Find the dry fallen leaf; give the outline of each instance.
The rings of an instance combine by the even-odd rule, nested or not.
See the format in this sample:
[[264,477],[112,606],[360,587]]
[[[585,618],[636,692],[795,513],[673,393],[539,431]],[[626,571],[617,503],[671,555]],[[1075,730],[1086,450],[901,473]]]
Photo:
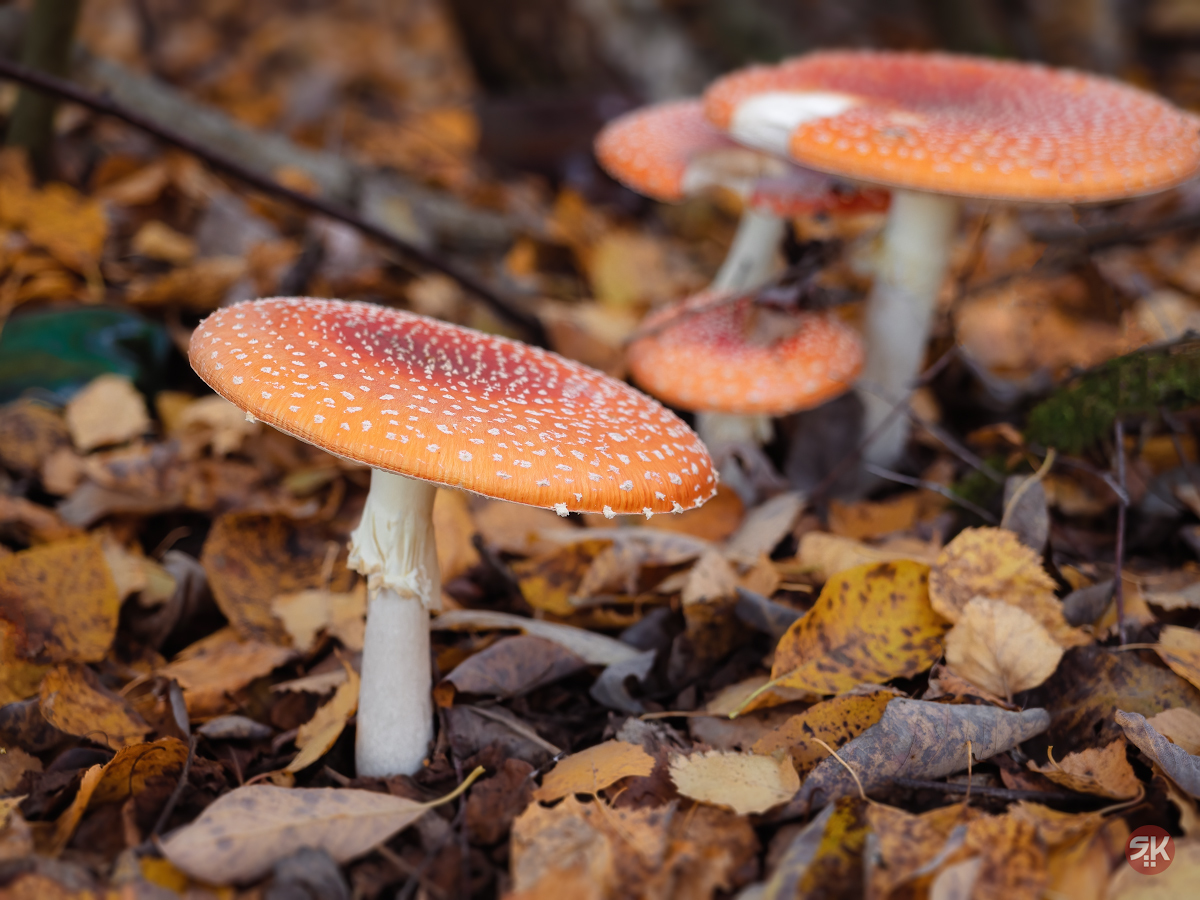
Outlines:
[[650,775],[655,765],[655,759],[640,746],[619,741],[610,740],[561,759],[543,779],[543,783],[534,793],[534,799],[543,802],[550,802],[572,794],[596,794],[624,777]]
[[[581,541],[529,559],[512,563],[512,570],[517,579],[523,597],[531,607],[562,617],[570,616],[577,611],[572,601],[580,589],[583,580],[592,565],[610,545],[603,541]],[[622,575],[627,573],[629,569],[623,568]]]
[[734,596],[737,586],[737,577],[731,565],[720,551],[713,549],[705,552],[689,570],[681,592],[681,601],[685,607],[699,603],[721,600]]
[[674,755],[670,763],[670,776],[680,793],[702,803],[728,808],[741,815],[761,813],[790,800],[800,787],[800,780],[790,760],[754,754],[723,751],[709,751],[687,755]]
[[1200,797],[1200,756],[1195,756],[1169,741],[1150,726],[1144,716],[1119,710],[1114,715],[1114,719],[1124,732],[1126,738],[1157,763],[1164,773],[1184,791],[1194,798]]
[[1017,713],[984,706],[950,705],[900,698],[889,703],[879,722],[837,751],[845,765],[831,757],[820,762],[805,781],[795,801],[795,807],[802,809],[814,808],[857,792],[857,783],[845,766],[853,770],[866,789],[896,777],[934,779],[967,769],[968,740],[975,760],[982,761],[1007,750],[1043,731],[1049,726],[1050,718],[1044,709],[1030,709]]
[[881,502],[860,501],[853,503],[844,503],[835,499],[829,505],[829,529],[833,534],[856,540],[876,538],[911,528],[922,511],[926,500],[920,492],[910,491]]
[[832,889],[836,896],[849,897],[863,896],[864,863],[863,852],[870,829],[866,820],[867,805],[857,798],[843,798],[820,813],[791,840],[757,900],[791,900],[798,897],[822,896]]
[[275,863],[305,846],[319,846],[339,864],[360,856],[420,818],[425,812],[462,794],[482,771],[480,767],[451,794],[429,803],[419,803],[403,797],[356,789],[310,789],[255,785],[239,787],[215,800],[196,820],[172,833],[160,844],[163,854],[179,869],[194,878],[209,883],[229,884],[255,881],[268,873]]
[[1150,878],[1130,865],[1120,864],[1114,867],[1104,895],[1105,900],[1154,900],[1192,896],[1200,879],[1200,841],[1193,838],[1175,840],[1175,857],[1168,869]]
[[293,773],[298,772],[319,760],[334,744],[357,709],[360,678],[352,667],[342,662],[348,679],[338,687],[333,697],[317,709],[313,717],[298,728],[295,743],[299,752],[285,768],[285,772]]
[[231,628],[225,628],[194,643],[178,654],[174,661],[159,671],[163,677],[175,679],[183,689],[185,702],[190,716],[194,718],[206,718],[228,712],[232,705],[228,696],[258,678],[263,677],[295,656],[294,648],[239,639]]
[[65,408],[65,419],[75,448],[81,452],[87,452],[102,446],[123,443],[144,434],[151,426],[145,400],[127,377],[113,374],[98,376],[70,400]]
[[7,794],[13,792],[25,773],[30,771],[37,773],[42,771],[42,763],[38,758],[30,755],[17,746],[0,747],[0,794]]
[[611,665],[632,660],[641,653],[637,648],[600,634],[571,626],[488,610],[450,610],[431,621],[432,630],[520,630],[560,645],[578,655],[592,665]]
[[115,636],[120,599],[99,541],[91,537],[81,537],[36,547],[0,559],[0,618],[9,622],[18,638],[16,651],[23,658],[40,662],[97,661],[103,659]]
[[828,756],[828,750],[817,743],[818,739],[836,749],[878,722],[889,702],[898,695],[892,690],[877,690],[848,693],[823,701],[792,717],[782,725],[756,742],[750,750],[761,755],[770,755],[780,750],[788,750],[797,769],[803,773]]
[[809,531],[801,538],[796,560],[801,566],[812,570],[813,577],[820,581],[824,581],[839,573],[864,564],[910,560],[930,565],[937,558],[939,546],[911,539],[902,539],[890,541],[880,546],[873,546],[848,538],[817,531]]
[[1011,704],[1013,694],[1040,685],[1054,673],[1064,651],[1035,618],[1017,606],[978,597],[971,600],[960,613],[959,620],[945,637],[946,661],[956,674],[992,693],[1007,698]]
[[969,602],[979,596],[1022,608],[1040,622],[1060,646],[1069,647],[1089,643],[1091,639],[1084,633],[1070,627],[1063,616],[1062,605],[1055,595],[1055,583],[1042,567],[1039,555],[1023,544],[1014,532],[998,528],[968,528],[963,531],[941,551],[930,572],[930,601],[936,611],[955,623]]
[[336,593],[328,590],[312,589],[277,596],[270,603],[271,612],[282,624],[296,649],[304,653],[312,650],[321,632],[337,638],[348,651],[357,652],[362,651],[367,604],[366,583],[360,580],[350,592]]
[[144,224],[131,239],[131,249],[136,253],[149,258],[177,265],[189,263],[196,253],[196,245],[192,239],[168,226],[160,220],[152,219]]
[[99,743],[104,743],[115,749],[140,743],[150,727],[121,697],[104,687],[89,667],[79,664],[59,664],[46,673],[40,688],[40,707],[43,715],[50,724],[67,734],[78,736],[87,736]]
[[829,579],[811,610],[789,628],[777,646],[771,677],[780,684],[823,694],[836,694],[862,683],[880,683],[892,678],[912,676],[929,668],[942,654],[941,640],[948,624],[929,606],[927,566],[907,560],[856,567]]
[[516,635],[503,638],[457,665],[435,689],[435,700],[442,706],[452,706],[455,693],[498,696],[504,698],[516,696],[561,679],[587,668],[588,663],[575,653],[558,644],[533,635]]
[[1126,758],[1125,741],[1119,739],[1102,748],[1090,748],[1068,755],[1060,761],[1055,761],[1052,755],[1046,765],[1038,766],[1032,760],[1027,764],[1030,769],[1071,790],[1094,794],[1119,800],[1130,799],[1138,795],[1141,785]]
[[1178,707],[1163,711],[1149,718],[1147,724],[1192,755],[1200,755],[1200,715],[1185,707]]
[[746,565],[754,564],[764,555],[768,556],[791,530],[805,503],[803,496],[797,492],[786,492],[775,496],[750,510],[736,532],[727,539],[724,548],[725,555],[732,561]]
[[1200,688],[1200,633],[1193,629],[1167,625],[1161,630],[1156,650],[1164,662],[1178,675]]
[[914,814],[879,803],[868,805],[866,818],[878,845],[878,859],[868,868],[867,877],[870,890],[868,896],[889,897],[902,885],[919,886],[918,878],[928,882],[931,864],[950,855],[965,842],[967,822],[979,813],[958,804],[947,805],[921,814]]
[[476,527],[471,514],[467,495],[461,491],[449,489],[438,489],[433,510],[433,522],[436,539],[438,563],[442,582],[447,583],[463,574],[478,564],[480,560],[479,554],[472,542]]

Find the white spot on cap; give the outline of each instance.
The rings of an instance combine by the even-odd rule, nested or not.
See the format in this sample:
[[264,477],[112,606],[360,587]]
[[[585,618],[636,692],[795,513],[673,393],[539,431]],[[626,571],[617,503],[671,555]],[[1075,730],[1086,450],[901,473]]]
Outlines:
[[554,505],[553,510],[561,517],[567,517],[569,513],[566,504],[561,502]]
[[616,514],[609,505],[605,505],[602,510],[605,517],[609,519],[614,518]]
[[314,417],[314,421],[319,424],[325,422],[325,417],[317,413]]
[[469,451],[463,450],[458,452],[458,458],[464,462],[468,462],[472,460],[473,456]]
[[631,491],[633,487],[633,482],[630,480],[626,480],[625,482],[621,483],[620,488],[626,491]]
[[254,423],[258,421],[253,414],[247,411],[245,414],[245,420],[250,423]]
[[232,380],[235,385],[239,385],[242,384],[244,380],[242,376],[234,376]]

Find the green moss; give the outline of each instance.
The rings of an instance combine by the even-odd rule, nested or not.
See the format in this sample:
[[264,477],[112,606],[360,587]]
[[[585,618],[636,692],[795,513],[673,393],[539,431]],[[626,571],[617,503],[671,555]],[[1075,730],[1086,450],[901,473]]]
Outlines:
[[1031,411],[1025,433],[1027,440],[1068,453],[1078,453],[1091,448],[1111,437],[1117,418],[1130,422],[1158,416],[1160,409],[1176,410],[1200,403],[1200,340],[1186,340],[1173,345],[1140,351],[1111,360],[1070,380]]

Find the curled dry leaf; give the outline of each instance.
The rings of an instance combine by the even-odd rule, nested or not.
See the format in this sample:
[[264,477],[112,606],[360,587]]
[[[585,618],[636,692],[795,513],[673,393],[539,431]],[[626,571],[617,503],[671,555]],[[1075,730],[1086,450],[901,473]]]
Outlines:
[[38,758],[27,753],[18,747],[12,746],[0,749],[0,794],[7,794],[14,791],[25,773],[29,771],[37,773],[42,771],[42,763]]
[[435,690],[435,698],[441,706],[452,706],[455,693],[498,696],[506,698],[522,694],[566,677],[587,668],[588,663],[576,654],[558,644],[532,635],[514,635],[500,640],[456,666]]
[[1158,644],[1155,649],[1164,662],[1178,675],[1200,689],[1200,633],[1193,629],[1167,625],[1160,632]]
[[1091,748],[1069,754],[1059,762],[1051,755],[1047,764],[1039,766],[1031,760],[1028,764],[1030,769],[1071,790],[1083,793],[1090,793],[1119,800],[1130,799],[1138,795],[1141,785],[1127,759],[1125,751],[1126,743],[1119,739],[1102,748]]
[[900,809],[880,804],[870,804],[865,813],[871,832],[877,839],[878,856],[867,872],[869,896],[888,897],[902,885],[913,884],[921,877],[928,878],[938,865],[961,848],[966,840],[967,822],[978,813],[955,804],[942,807],[920,814],[912,814]]
[[655,758],[638,745],[612,740],[600,744],[561,759],[543,779],[542,785],[534,793],[534,799],[544,802],[556,800],[571,794],[595,794],[625,777],[650,775],[655,765]]
[[349,719],[357,709],[360,679],[357,672],[347,664],[342,663],[348,679],[337,688],[332,698],[318,709],[311,719],[299,727],[295,741],[299,752],[285,768],[284,772],[295,773],[313,764],[331,748],[344,729]]
[[360,580],[351,591],[341,593],[320,589],[311,589],[277,596],[271,601],[270,608],[272,613],[282,624],[296,649],[305,653],[313,649],[321,632],[337,638],[348,651],[358,652],[362,651],[367,603],[366,583]]
[[1187,708],[1179,707],[1163,711],[1149,718],[1147,723],[1158,732],[1192,755],[1200,755],[1200,715]]
[[185,703],[191,718],[205,718],[229,711],[229,695],[245,687],[257,678],[263,677],[295,656],[297,652],[292,648],[249,640],[243,642],[231,628],[224,628],[194,643],[179,653],[175,660],[158,672],[162,676],[175,679],[183,689]]
[[319,789],[285,788],[262,784],[239,787],[215,800],[195,821],[175,831],[160,844],[163,854],[186,875],[210,883],[227,884],[253,882],[270,872],[275,863],[306,846],[321,847],[339,864],[360,856],[418,819],[430,809],[460,795],[483,770],[478,768],[453,793],[427,804],[401,797],[357,789]]
[[702,803],[728,808],[741,815],[764,812],[790,800],[800,787],[800,780],[790,760],[754,754],[723,751],[709,751],[688,756],[674,755],[670,763],[670,776],[680,793]]
[[23,659],[46,663],[69,662],[93,662],[103,659],[115,636],[120,600],[99,540],[92,537],[80,537],[33,548],[0,559],[0,618],[11,625],[10,635],[16,636],[16,652]]
[[47,671],[40,687],[40,710],[50,724],[67,734],[84,736],[115,749],[139,743],[150,729],[146,722],[121,697],[104,687],[89,667],[79,664],[62,664]]
[[823,694],[837,694],[862,683],[880,683],[896,677],[912,676],[929,668],[942,654],[942,638],[948,625],[929,605],[927,566],[904,560],[856,567],[829,579],[811,610],[789,628],[777,646],[771,678],[784,686],[800,688]]
[[1193,798],[1200,798],[1200,757],[1189,754],[1183,748],[1173,744],[1155,730],[1142,715],[1118,710],[1114,715],[1114,719],[1124,732],[1126,737],[1156,763],[1168,777]]
[[[290,639],[283,625],[272,612],[271,601],[277,596],[312,589],[324,589],[339,593],[350,590],[353,576],[346,567],[345,536],[334,533],[320,523],[298,521],[281,515],[235,512],[217,517],[205,542],[201,557],[217,605],[237,632],[244,638],[285,645]],[[331,556],[332,567],[326,564]]]
[[835,886],[838,895],[844,897],[863,896],[863,852],[870,829],[866,820],[867,805],[858,798],[843,798],[835,804],[830,804],[793,838],[765,886],[759,900],[791,900],[798,897],[820,896]]
[[102,446],[124,443],[149,431],[150,421],[145,401],[127,376],[106,374],[95,379],[74,396],[66,406],[65,420],[75,448],[81,452],[87,452]]
[[757,741],[751,748],[753,752],[762,755],[769,755],[784,749],[790,754],[797,769],[803,773],[828,756],[828,750],[817,743],[818,739],[836,749],[878,722],[889,702],[898,696],[893,690],[879,689],[867,692],[848,693],[818,703],[791,718],[781,726]]
[[838,751],[845,766],[832,757],[822,760],[806,780],[794,802],[799,809],[807,809],[855,793],[858,788],[846,765],[853,769],[866,790],[897,777],[934,779],[967,769],[968,740],[975,760],[981,761],[1011,748],[1046,729],[1050,720],[1045,709],[1031,709],[1018,713],[982,706],[948,705],[900,698],[889,702],[880,721]]
[[592,665],[609,665],[631,660],[641,653],[637,648],[600,634],[571,626],[537,620],[511,614],[486,610],[450,610],[433,619],[430,627],[435,630],[519,630],[555,643],[575,653]]
[[980,597],[971,600],[961,612],[959,620],[946,636],[946,660],[955,673],[989,692],[1006,698],[1011,703],[1013,694],[1040,685],[1054,673],[1064,651],[1036,619],[1019,607]]
[[141,793],[151,783],[159,779],[177,777],[187,757],[189,747],[176,738],[163,738],[151,743],[131,745],[119,751],[108,763],[91,767],[84,775],[75,799],[56,821],[48,850],[55,854],[65,848],[83,815],[92,805],[115,804]]
[[1062,611],[1062,605],[1055,595],[1055,583],[1042,567],[1038,554],[1023,544],[1014,532],[998,528],[967,528],[940,552],[930,572],[930,602],[941,615],[956,623],[968,603],[977,596],[1010,604],[1022,608],[1040,622],[1060,646],[1067,647],[1090,643],[1090,637],[1068,625]]

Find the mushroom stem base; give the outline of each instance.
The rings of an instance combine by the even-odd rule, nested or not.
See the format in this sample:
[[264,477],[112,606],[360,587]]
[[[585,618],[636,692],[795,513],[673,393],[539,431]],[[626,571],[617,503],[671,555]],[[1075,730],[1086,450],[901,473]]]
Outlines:
[[420,770],[433,736],[432,719],[429,617],[425,606],[419,599],[402,597],[393,590],[385,587],[377,591],[370,599],[363,651],[357,720],[356,771],[359,776],[385,777],[396,774],[412,774]]
[[[937,297],[946,273],[959,205],[955,198],[942,195],[899,190],[893,192],[876,279],[866,306],[864,328],[866,362],[858,386],[864,409],[863,436],[870,435],[885,422],[897,402],[903,401],[922,365]],[[902,455],[909,431],[908,417],[899,413],[864,450],[864,460],[882,466],[890,466]]]
[[712,290],[738,292],[757,287],[766,282],[773,273],[776,262],[776,251],[784,233],[785,221],[777,216],[747,208],[743,214],[729,251],[717,275],[711,285]]

